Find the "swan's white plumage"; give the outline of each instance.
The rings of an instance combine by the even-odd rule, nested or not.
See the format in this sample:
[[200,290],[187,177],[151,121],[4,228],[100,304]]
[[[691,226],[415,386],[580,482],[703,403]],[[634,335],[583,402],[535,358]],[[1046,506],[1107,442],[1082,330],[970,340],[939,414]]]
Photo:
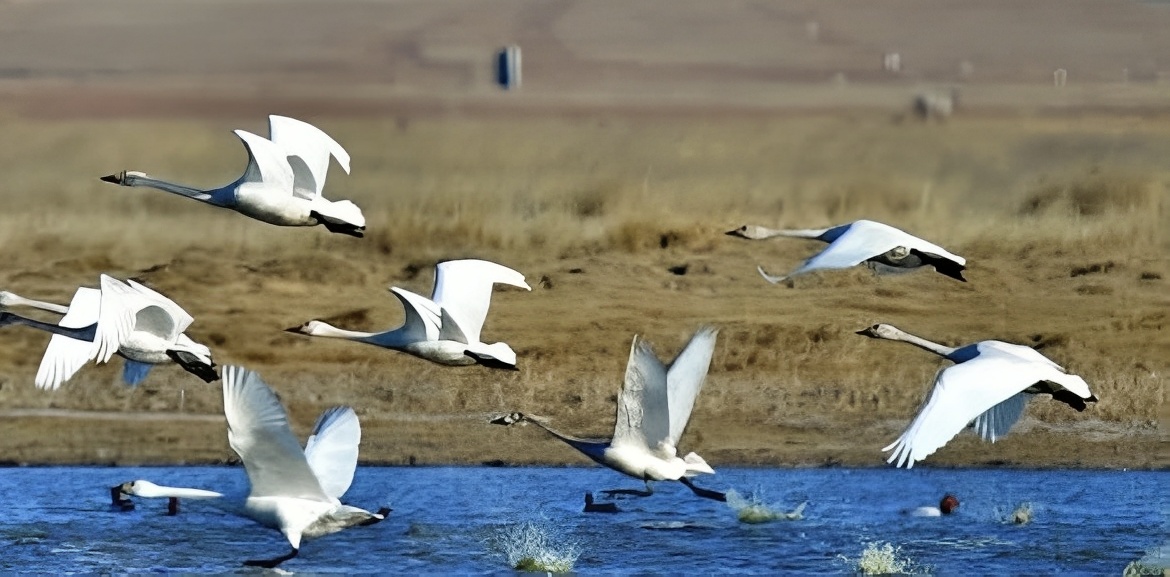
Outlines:
[[436,304],[447,311],[457,322],[468,343],[480,341],[480,334],[490,306],[491,295],[494,284],[505,284],[524,289],[531,290],[521,273],[493,262],[473,259],[440,262],[436,267],[436,274],[431,299]]
[[1082,377],[1064,373],[1060,367],[1031,348],[997,341],[983,341],[972,345],[978,351],[974,357],[942,370],[938,374],[928,398],[911,423],[898,439],[882,451],[893,451],[887,462],[908,468],[933,453],[961,431],[973,420],[980,419],[981,434],[990,440],[1002,437],[1018,419],[1023,409],[1024,400],[1019,396],[1024,390],[1040,381],[1054,382],[1083,398],[1092,396]]
[[323,131],[312,125],[296,119],[277,115],[269,115],[269,139],[285,150],[288,162],[294,173],[294,194],[302,198],[309,199],[322,194],[327,175],[331,156],[335,159],[346,173],[350,173],[350,156],[340,144]]
[[305,445],[304,453],[307,461],[326,494],[335,499],[340,499],[351,485],[356,469],[361,433],[358,418],[351,407],[334,407],[322,413]]
[[316,336],[350,339],[402,351],[445,365],[466,365],[478,362],[488,364],[489,359],[503,365],[516,366],[516,353],[505,343],[482,343],[481,338],[482,327],[489,308],[493,284],[500,283],[531,290],[519,272],[488,261],[470,259],[443,262],[436,265],[436,277],[431,299],[398,287],[389,288],[403,305],[405,317],[402,326],[379,333],[351,331],[337,328],[320,321],[311,321],[290,331]]
[[694,404],[705,380],[713,354],[718,331],[714,328],[708,326],[700,329],[670,366],[666,377],[669,384],[668,406],[669,410],[669,435],[667,440],[672,446],[676,446],[688,423]]
[[[898,248],[917,251],[952,261],[961,267],[965,265],[965,259],[935,244],[885,224],[867,220],[859,220],[848,224],[812,231],[769,231],[748,238],[765,238],[769,236],[797,236],[805,238],[815,238],[830,243],[824,250],[808,259],[799,267],[784,276],[771,276],[760,267],[759,272],[769,281],[775,283],[791,277],[817,270],[850,268]],[[785,234],[795,232],[800,234]]]
[[224,369],[223,378],[224,413],[228,423],[230,445],[244,464],[251,486],[249,498],[268,497],[283,497],[329,503],[331,499],[323,490],[304,453],[290,428],[284,408],[273,392],[256,373],[240,367],[229,366]]
[[316,127],[298,120],[274,115],[269,117],[271,139],[243,130],[233,131],[248,152],[248,162],[242,175],[230,184],[215,189],[204,190],[160,180],[139,172],[126,171],[118,175],[103,176],[102,180],[126,186],[145,186],[155,188],[232,210],[261,221],[280,226],[311,226],[321,224],[332,231],[361,237],[365,226],[365,220],[360,208],[349,200],[329,201],[322,196],[330,158],[335,157],[345,170],[349,172],[349,155],[337,142]]
[[614,435],[611,442],[612,447],[627,446],[645,451],[655,451],[660,443],[669,437],[669,426],[667,378],[665,368],[645,341],[635,335],[618,400]]

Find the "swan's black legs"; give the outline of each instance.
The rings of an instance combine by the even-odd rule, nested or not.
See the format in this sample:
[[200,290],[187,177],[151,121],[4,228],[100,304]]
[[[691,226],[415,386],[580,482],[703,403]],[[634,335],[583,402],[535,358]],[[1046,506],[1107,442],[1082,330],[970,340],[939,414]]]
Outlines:
[[273,568],[290,559],[297,556],[299,549],[293,548],[288,554],[275,558],[267,560],[248,560],[244,562],[244,566],[253,566],[267,568]]
[[165,354],[187,371],[209,383],[218,380],[220,377],[213,368],[214,364],[208,365],[191,353],[184,351],[167,350]]
[[131,499],[126,494],[122,492],[122,485],[117,485],[110,488],[111,501],[111,505],[121,511],[134,511],[135,505]]
[[653,495],[653,490],[649,482],[646,482],[644,490],[628,489],[624,489],[604,490],[600,492],[608,497],[612,497],[615,495],[628,495],[640,497],[648,497]]
[[392,510],[388,507],[383,507],[378,510],[377,514],[359,523],[359,526],[368,526],[376,524],[386,519]]
[[167,516],[174,516],[178,515],[180,509],[179,504],[179,498],[175,497],[168,497],[168,503]]
[[702,488],[697,486],[687,477],[682,477],[678,480],[694,492],[697,496],[723,502],[727,502],[726,494],[716,491]]

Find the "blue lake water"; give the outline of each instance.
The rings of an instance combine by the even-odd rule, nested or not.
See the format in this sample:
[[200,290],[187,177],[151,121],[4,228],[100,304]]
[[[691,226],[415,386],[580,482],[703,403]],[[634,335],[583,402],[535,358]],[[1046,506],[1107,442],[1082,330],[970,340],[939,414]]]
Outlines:
[[[535,528],[550,548],[577,548],[574,571],[581,574],[849,574],[868,543],[890,543],[916,571],[941,575],[1064,574],[1118,575],[1129,562],[1170,542],[1165,509],[1170,472],[883,469],[769,469],[723,468],[698,480],[701,486],[752,494],[786,511],[807,500],[803,519],[746,525],[727,504],[697,498],[678,483],[658,483],[652,497],[618,499],[619,514],[582,513],[584,491],[640,487],[640,483],[601,468],[361,467],[344,501],[371,510],[386,504],[394,508],[390,518],[378,525],[355,528],[304,543],[300,556],[283,564],[281,570],[302,573],[505,574],[512,571],[504,553],[519,527]],[[184,501],[179,517],[165,516],[166,500],[139,500],[134,512],[114,512],[109,505],[108,487],[141,477],[158,483],[244,493],[247,485],[242,467],[109,468],[54,467],[0,469],[0,488],[7,500],[0,521],[0,572],[261,572],[239,565],[243,559],[273,557],[288,551],[281,534],[225,512],[210,501]],[[903,510],[936,503],[948,491],[962,500],[957,514],[939,518],[911,518]],[[1002,519],[1023,502],[1031,503],[1033,521],[1022,526]]]

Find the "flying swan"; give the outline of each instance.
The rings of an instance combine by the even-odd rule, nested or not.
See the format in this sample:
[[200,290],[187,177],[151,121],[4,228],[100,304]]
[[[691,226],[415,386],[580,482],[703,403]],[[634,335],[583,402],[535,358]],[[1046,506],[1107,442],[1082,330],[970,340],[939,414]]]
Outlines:
[[[343,504],[339,500],[351,485],[356,467],[361,433],[358,418],[351,407],[334,407],[321,414],[303,450],[290,428],[286,412],[270,387],[254,372],[242,367],[227,366],[223,378],[224,412],[227,420],[229,443],[244,465],[251,487],[249,495],[237,512],[265,526],[279,530],[293,547],[288,554],[271,559],[246,561],[245,565],[273,568],[298,554],[302,541],[334,533],[353,526],[374,524],[386,518],[391,509],[384,508],[375,513]],[[115,505],[121,505],[127,495],[169,498],[173,504],[180,498],[213,498],[224,496],[213,491],[157,485],[143,479],[112,487],[111,496]]]
[[79,286],[68,307],[24,298],[9,292],[0,292],[0,310],[14,306],[27,306],[64,315],[57,325],[46,323],[0,311],[0,325],[21,324],[53,333],[35,377],[35,383],[38,389],[55,390],[70,379],[87,361],[107,362],[115,353],[124,358],[123,381],[132,387],[142,382],[154,365],[173,362],[207,382],[218,380],[209,348],[193,340],[184,333],[194,319],[172,300],[151,289],[132,280],[127,283],[101,274],[100,290]]
[[876,324],[857,333],[874,338],[907,342],[957,363],[937,373],[931,393],[912,422],[897,440],[881,450],[893,452],[886,462],[910,468],[943,446],[971,422],[982,438],[993,443],[1005,435],[1020,417],[1030,395],[1047,394],[1079,411],[1085,410],[1087,402],[1098,402],[1081,376],[1067,373],[1063,368],[1030,347],[993,340],[986,340],[956,348],[948,347],[907,333],[887,324]]
[[286,331],[314,336],[347,339],[397,350],[444,365],[457,366],[477,364],[498,368],[516,369],[516,353],[505,343],[486,344],[480,341],[480,333],[489,308],[493,284],[500,283],[531,290],[519,272],[495,263],[481,260],[454,260],[437,264],[433,291],[430,299],[398,287],[391,287],[390,291],[401,301],[405,314],[404,325],[378,334],[340,329],[316,319]]
[[331,232],[363,237],[366,222],[361,210],[349,200],[329,201],[322,194],[331,155],[348,174],[350,157],[343,147],[324,132],[305,122],[283,116],[269,115],[270,140],[243,130],[235,130],[249,154],[249,162],[243,175],[235,181],[220,188],[204,190],[153,178],[143,172],[129,171],[102,177],[102,181],[127,186],[141,186],[155,188],[235,211],[258,220],[280,226],[309,226],[322,225]]
[[929,265],[943,275],[965,282],[962,272],[965,268],[965,259],[929,242],[887,225],[869,220],[859,220],[848,224],[822,229],[776,230],[754,225],[744,225],[725,234],[753,240],[761,240],[776,237],[790,237],[815,239],[830,243],[826,249],[805,261],[800,267],[783,276],[771,276],[760,266],[757,271],[769,282],[775,284],[795,276],[816,270],[848,268],[866,262],[878,272],[906,271]]
[[726,502],[725,494],[695,486],[690,478],[699,474],[715,474],[703,458],[692,452],[679,459],[676,447],[689,419],[694,403],[705,379],[712,356],[718,330],[710,326],[699,329],[667,370],[659,360],[646,342],[638,337],[634,338],[618,403],[615,429],[612,439],[586,439],[574,437],[554,430],[537,417],[516,412],[493,419],[490,423],[504,425],[532,422],[599,464],[647,483],[646,491],[613,491],[647,495],[651,493],[649,481],[677,480],[687,486],[698,496]]

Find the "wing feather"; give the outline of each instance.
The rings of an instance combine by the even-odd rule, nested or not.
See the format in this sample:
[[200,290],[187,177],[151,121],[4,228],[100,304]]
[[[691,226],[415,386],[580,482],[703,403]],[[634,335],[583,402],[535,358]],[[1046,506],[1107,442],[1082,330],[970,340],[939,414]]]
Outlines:
[[346,173],[350,173],[350,156],[344,148],[325,132],[310,124],[296,119],[277,115],[269,115],[270,140],[280,146],[287,154],[287,159],[294,174],[294,194],[299,197],[309,199],[322,194],[328,171],[331,155]]
[[669,426],[667,380],[665,368],[645,341],[636,336],[633,341],[622,388],[618,399],[617,416],[613,444],[628,444],[654,450],[669,437]]
[[435,282],[431,300],[446,310],[458,323],[463,333],[469,341],[479,342],[481,331],[489,309],[493,285],[497,283],[506,284],[530,290],[522,274],[514,270],[492,262],[480,260],[469,259],[442,262],[436,265]]
[[[68,380],[89,360],[94,343],[71,338],[63,335],[53,334],[43,356],[34,381],[37,388],[44,390],[55,390]],[[59,321],[59,326],[71,328],[84,328],[98,322],[102,294],[100,290],[80,286],[75,293],[65,314]]]
[[706,326],[699,329],[692,337],[686,346],[669,367],[666,378],[668,390],[669,412],[669,433],[668,440],[671,445],[677,447],[679,439],[686,428],[695,401],[704,383],[714,351],[718,330],[713,327]]
[[340,499],[348,489],[352,482],[357,464],[361,433],[359,421],[353,409],[349,407],[334,407],[322,413],[306,443],[304,453],[310,467],[315,474],[326,494],[335,499]]
[[223,373],[224,412],[228,423],[229,444],[243,462],[251,484],[250,497],[292,497],[327,502],[333,501],[324,491],[291,429],[284,409],[276,395],[257,373],[241,367],[227,366]]

